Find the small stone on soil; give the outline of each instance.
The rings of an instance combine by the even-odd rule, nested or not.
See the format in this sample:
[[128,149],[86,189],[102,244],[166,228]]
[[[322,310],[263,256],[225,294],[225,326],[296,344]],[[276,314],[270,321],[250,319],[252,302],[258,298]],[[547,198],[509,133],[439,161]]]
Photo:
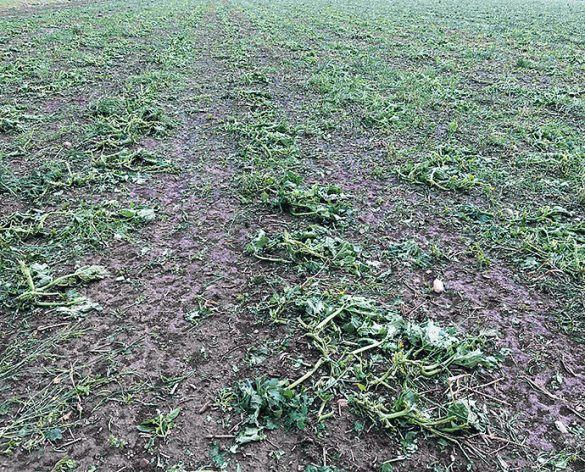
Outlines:
[[445,290],[444,283],[439,279],[435,279],[433,283],[433,291],[438,294],[443,293]]
[[560,432],[563,434],[568,434],[569,431],[568,430],[562,421],[558,420],[556,421],[555,422],[555,426],[559,432]]

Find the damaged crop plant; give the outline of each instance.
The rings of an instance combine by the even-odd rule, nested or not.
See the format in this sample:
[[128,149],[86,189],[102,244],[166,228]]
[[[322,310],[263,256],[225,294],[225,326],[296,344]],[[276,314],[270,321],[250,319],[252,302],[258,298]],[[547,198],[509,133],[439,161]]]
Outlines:
[[188,472],[300,471],[305,472],[573,472],[585,470],[585,200],[584,3],[560,0],[336,0],[109,0],[86,2],[4,0],[0,10],[0,470],[67,472],[147,471]]
[[493,368],[502,360],[504,353],[489,355],[485,349],[490,349],[492,336],[483,332],[475,336],[465,336],[432,321],[416,322],[407,320],[394,310],[378,305],[372,300],[359,296],[322,291],[315,287],[297,287],[273,295],[264,307],[273,321],[290,325],[310,342],[317,355],[314,366],[303,376],[295,380],[262,377],[242,382],[223,394],[224,407],[243,413],[245,426],[236,438],[236,446],[263,439],[266,431],[281,426],[305,428],[313,406],[314,421],[321,422],[335,415],[339,404],[348,405],[358,417],[363,417],[388,430],[424,432],[438,438],[457,443],[461,434],[484,431],[489,422],[487,412],[473,400],[452,398],[447,395],[428,395],[429,390],[447,391],[447,380],[458,373]]
[[347,241],[333,235],[331,231],[325,228],[313,225],[304,230],[292,232],[285,231],[281,234],[269,236],[261,229],[246,248],[247,252],[260,260],[274,262],[280,262],[288,264],[295,263],[302,265],[309,270],[316,271],[325,267],[333,267],[349,271],[359,275],[368,271],[369,267],[363,256],[359,247]]

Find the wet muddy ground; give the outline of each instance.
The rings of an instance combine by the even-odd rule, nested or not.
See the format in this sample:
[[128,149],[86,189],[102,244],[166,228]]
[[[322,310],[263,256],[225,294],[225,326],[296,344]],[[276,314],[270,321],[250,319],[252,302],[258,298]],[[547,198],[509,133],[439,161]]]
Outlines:
[[[2,206],[2,306],[0,326],[0,470],[167,471],[388,471],[392,470],[475,471],[582,470],[585,435],[585,349],[581,342],[583,277],[543,263],[535,269],[517,264],[521,249],[486,239],[478,228],[452,216],[458,208],[520,205],[521,196],[563,206],[582,223],[583,205],[565,201],[572,180],[552,196],[509,188],[511,176],[490,184],[496,191],[444,189],[406,180],[396,171],[407,150],[448,145],[480,148],[469,106],[433,102],[408,116],[411,99],[396,92],[392,99],[413,122],[402,127],[366,125],[363,97],[377,90],[377,74],[411,73],[431,67],[449,77],[477,78],[477,70],[454,50],[481,30],[485,41],[495,33],[473,22],[496,23],[502,4],[476,5],[463,10],[464,26],[447,22],[460,7],[422,1],[411,12],[407,6],[287,2],[223,1],[165,2],[157,1],[78,3],[3,12],[3,113],[19,125],[3,128],[1,150]],[[495,368],[449,369],[427,384],[430,402],[444,394],[473,401],[486,419],[482,427],[443,439],[407,424],[386,430],[349,407],[342,389],[329,400],[332,414],[322,423],[313,405],[305,429],[281,427],[268,431],[266,439],[231,450],[246,422],[246,413],[227,407],[222,395],[241,380],[263,376],[297,380],[318,361],[320,353],[294,323],[274,323],[262,307],[274,292],[313,281],[340,293],[357,293],[392,307],[416,324],[431,320],[467,334],[487,333],[485,351],[505,353]],[[365,276],[324,266],[317,270],[259,260],[248,253],[247,245],[261,227],[268,233],[306,228],[311,218],[294,216],[263,202],[263,196],[243,191],[257,171],[277,172],[288,166],[311,184],[336,184],[351,197],[351,224],[332,229],[364,250],[374,269]],[[93,104],[103,97],[137,96],[175,121],[168,133],[134,131],[130,119],[115,150],[147,149],[176,165],[178,172],[149,172],[149,168],[93,171],[91,162],[110,151],[93,145],[105,128],[94,128]],[[90,264],[106,267],[109,276],[73,288],[100,307],[85,313],[72,313],[34,303],[15,303],[26,286],[17,261],[46,263],[59,275]],[[61,219],[24,238],[7,232],[15,214],[65,212],[116,200],[116,208],[154,208],[154,220],[110,231],[97,226],[91,245],[80,233],[60,231]],[[565,7],[555,4],[555,30],[540,42],[571,57],[583,44],[566,39],[574,26]],[[181,408],[169,433],[155,439],[136,428],[145,420]],[[267,116],[277,133],[295,129],[291,143],[280,135],[260,149],[253,137]],[[502,64],[515,63],[523,41],[514,36],[506,47],[492,43]],[[65,159],[67,170],[48,179],[25,179],[44,164]],[[552,77],[556,87],[572,87],[574,75],[558,76],[536,67],[523,80]],[[480,150],[488,162],[507,156],[510,148],[487,145]],[[553,118],[567,126],[583,109],[556,109]],[[397,255],[388,249],[401,241],[415,242],[416,251]],[[503,91],[483,92],[469,101],[505,100]],[[416,41],[412,35],[429,24],[442,26]],[[577,313],[572,330],[557,313]],[[250,134],[234,134],[234,122],[251,126]],[[458,94],[458,85],[437,85],[432,89]],[[409,95],[424,94],[415,82],[407,86]],[[536,43],[528,47],[532,61],[538,63]],[[527,21],[520,26],[527,36],[536,28]],[[577,238],[573,251],[577,258],[585,243]],[[392,13],[403,19],[404,26],[389,23]],[[356,62],[369,72],[352,76]],[[445,290],[433,291],[434,280],[442,280]],[[453,138],[453,115],[462,129]],[[563,152],[581,153],[579,143]],[[12,105],[22,106],[26,115],[13,111]],[[41,47],[55,47],[45,58]],[[520,114],[523,103],[509,105]]]

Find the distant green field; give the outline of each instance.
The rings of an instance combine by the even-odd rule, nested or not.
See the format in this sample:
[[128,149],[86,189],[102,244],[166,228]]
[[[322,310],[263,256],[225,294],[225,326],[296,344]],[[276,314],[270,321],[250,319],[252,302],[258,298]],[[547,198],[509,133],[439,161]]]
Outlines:
[[585,3],[576,1],[150,0],[79,2],[0,0],[0,469],[24,471],[346,471],[576,471],[585,469]]
[[70,1],[68,0],[0,0],[0,11],[5,10],[15,9],[22,8],[28,8],[41,7],[46,5],[50,5]]

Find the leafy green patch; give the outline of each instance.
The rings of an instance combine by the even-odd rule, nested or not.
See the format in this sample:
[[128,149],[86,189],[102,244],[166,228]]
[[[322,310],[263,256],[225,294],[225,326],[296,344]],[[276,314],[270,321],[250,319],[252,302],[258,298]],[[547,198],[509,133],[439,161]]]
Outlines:
[[116,97],[103,97],[91,106],[90,111],[93,118],[93,127],[90,134],[91,136],[93,149],[114,149],[134,144],[143,136],[162,136],[175,126],[175,122],[165,114],[161,107],[157,105],[151,95],[143,93],[128,96]]
[[576,217],[562,208],[543,207],[533,211],[526,212],[508,221],[506,227],[509,237],[518,242],[522,251],[531,256],[523,261],[523,266],[529,269],[537,267],[539,263],[554,270],[559,270],[581,281],[585,280],[585,220]]
[[84,305],[88,303],[87,298],[79,295],[74,291],[70,290],[64,291],[63,289],[81,284],[103,279],[109,275],[108,271],[102,266],[96,265],[82,267],[71,273],[57,277],[53,277],[46,265],[36,264],[28,266],[21,260],[19,266],[27,286],[27,289],[18,295],[15,299],[20,303],[46,307],[67,307],[75,305]]
[[452,148],[441,148],[437,151],[431,153],[419,162],[409,161],[399,166],[397,170],[398,177],[410,182],[438,188],[442,190],[447,190],[466,191],[476,187],[485,185],[473,174],[477,169],[477,157],[468,154]]
[[501,244],[512,256],[515,261],[526,270],[548,269],[553,273],[567,274],[577,281],[585,281],[585,221],[576,214],[561,207],[543,207],[518,211],[508,210],[496,212],[486,212],[474,206],[462,206],[457,214],[458,218],[478,224],[481,236],[490,242]]
[[575,151],[553,152],[527,152],[520,155],[516,158],[514,165],[526,171],[534,173],[535,169],[542,173],[552,176],[567,179],[585,179],[585,151],[580,150]]
[[[433,321],[417,322],[407,320],[393,310],[379,306],[371,300],[357,296],[324,292],[314,289],[302,289],[297,287],[274,295],[269,305],[270,316],[275,320],[294,320],[322,357],[316,365],[301,381],[306,381],[324,366],[326,373],[313,382],[313,388],[322,401],[321,412],[336,393],[346,397],[359,413],[390,429],[397,427],[423,429],[443,437],[456,432],[482,428],[485,418],[470,400],[447,401],[444,405],[424,395],[429,383],[443,382],[456,368],[473,369],[494,367],[501,357],[486,354],[482,348],[489,340],[488,334],[461,337],[454,328],[443,327]],[[439,413],[430,414],[439,405]],[[319,416],[325,418],[327,413]]]
[[22,126],[25,121],[29,121],[34,118],[32,115],[25,114],[25,109],[22,107],[10,105],[0,106],[0,133],[15,133],[20,131],[24,128]]
[[210,458],[213,465],[218,469],[223,470],[227,467],[229,459],[226,459],[225,454],[221,449],[218,444],[214,442],[211,447],[209,453]]
[[78,463],[73,459],[68,456],[65,456],[57,462],[51,470],[51,472],[68,472],[77,469]]
[[70,160],[56,159],[42,163],[38,168],[33,169],[29,175],[24,176],[17,181],[18,189],[29,196],[39,199],[56,191],[88,185],[99,180],[106,176],[101,176],[96,172],[91,170],[83,171],[72,168]]
[[[426,377],[431,377],[440,373],[455,365],[472,368],[478,366],[493,367],[497,362],[497,358],[485,354],[480,348],[488,339],[483,335],[462,339],[457,336],[454,328],[444,328],[431,321],[420,323],[408,321],[394,311],[376,305],[372,300],[352,295],[339,295],[320,292],[298,292],[298,289],[291,289],[284,294],[284,298],[277,296],[275,305],[271,310],[272,315],[282,312],[291,304],[299,309],[303,327],[312,333],[311,337],[317,341],[322,342],[320,351],[328,353],[339,350],[340,355],[351,358],[357,351],[365,352],[371,349],[392,355],[394,363],[402,372],[417,371]],[[322,332],[332,336],[323,340],[318,334]],[[355,349],[347,351],[347,344],[354,344]],[[353,338],[354,343],[346,343],[345,337]]]
[[4,161],[2,156],[0,153],[0,195],[5,194],[10,194],[15,197],[18,195],[17,191],[19,190],[18,185],[18,178],[14,174],[10,168]]
[[124,449],[128,444],[128,442],[122,438],[120,438],[112,434],[110,434],[108,438],[108,443],[110,447],[117,449]]
[[175,421],[181,410],[180,408],[176,408],[165,414],[158,412],[158,415],[141,423],[137,426],[138,431],[147,435],[149,439],[145,447],[149,449],[153,446],[156,439],[158,438],[162,439],[167,438],[175,425]]
[[116,201],[111,201],[100,205],[90,205],[82,203],[79,207],[71,209],[67,207],[52,212],[30,211],[23,213],[16,212],[0,223],[0,244],[13,244],[17,242],[23,242],[30,237],[43,237],[49,239],[58,239],[64,242],[83,242],[98,246],[105,244],[107,240],[114,237],[121,239],[126,237],[132,226],[148,223],[156,217],[153,209],[136,205],[124,208]]
[[195,304],[190,310],[185,313],[184,318],[186,322],[190,324],[193,328],[197,327],[202,321],[212,316],[216,310],[212,303],[201,296],[197,296],[195,300]]
[[226,130],[236,135],[240,143],[240,154],[248,163],[261,169],[277,169],[297,164],[296,160],[300,153],[297,143],[296,132],[291,128],[286,120],[277,116],[275,112],[271,109],[255,112],[249,122],[232,121],[225,126]]
[[265,190],[263,199],[284,211],[289,212],[295,216],[305,216],[313,218],[324,223],[339,223],[345,221],[351,216],[352,210],[348,201],[350,196],[345,194],[338,185],[321,185],[315,184],[311,186],[304,185],[301,177],[289,171],[276,187],[270,187]]
[[308,419],[309,409],[314,400],[305,393],[298,393],[288,386],[290,382],[272,378],[261,377],[254,380],[246,379],[237,383],[231,391],[231,405],[236,411],[245,415],[244,423],[236,438],[236,445],[240,445],[265,439],[265,430],[271,430],[283,426],[290,428],[304,429]]
[[397,426],[407,427],[414,426],[424,429],[438,436],[471,430],[482,430],[483,426],[474,404],[464,401],[455,402],[444,408],[441,416],[430,417],[428,412],[418,406],[419,396],[414,391],[404,389],[390,404],[383,396],[373,400],[372,395],[360,394],[350,399],[350,404],[355,405],[360,412],[376,423],[387,429],[393,429]]
[[541,470],[545,470],[555,472],[568,470],[571,465],[579,460],[579,456],[576,452],[562,451],[558,452],[552,451],[550,452],[546,452],[540,453],[536,459],[537,467]]
[[403,263],[412,264],[419,267],[429,267],[435,259],[439,250],[435,247],[433,247],[433,251],[430,253],[426,251],[415,241],[411,239],[408,239],[403,241],[390,243],[385,250],[384,253],[389,259]]
[[403,105],[396,102],[375,97],[367,102],[365,112],[362,121],[365,127],[388,131],[396,127],[398,123],[402,120],[405,114],[405,108]]
[[305,230],[290,233],[286,231],[271,238],[261,229],[254,238],[246,247],[246,251],[258,259],[272,262],[297,263],[314,272],[324,267],[336,267],[359,275],[368,271],[369,267],[365,261],[360,247],[333,235],[328,229],[318,226],[311,226]]
[[372,91],[371,85],[363,78],[349,70],[346,65],[329,64],[320,70],[309,79],[308,84],[324,97],[327,102],[337,110],[343,107],[353,104],[359,104],[364,102]]

